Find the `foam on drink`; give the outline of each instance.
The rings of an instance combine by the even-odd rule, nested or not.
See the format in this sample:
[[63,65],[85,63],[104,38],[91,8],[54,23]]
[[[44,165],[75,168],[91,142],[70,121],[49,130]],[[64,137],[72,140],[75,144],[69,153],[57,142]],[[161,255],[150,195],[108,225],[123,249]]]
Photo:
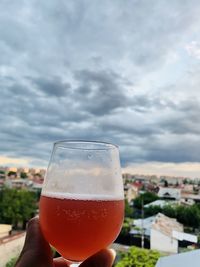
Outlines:
[[44,191],[46,192],[42,192],[42,196],[51,197],[51,198],[66,199],[83,200],[97,200],[95,201],[102,200],[100,201],[105,200],[122,200],[124,199],[124,195],[120,194],[115,196],[115,195],[97,194],[82,194],[66,193],[54,192]]

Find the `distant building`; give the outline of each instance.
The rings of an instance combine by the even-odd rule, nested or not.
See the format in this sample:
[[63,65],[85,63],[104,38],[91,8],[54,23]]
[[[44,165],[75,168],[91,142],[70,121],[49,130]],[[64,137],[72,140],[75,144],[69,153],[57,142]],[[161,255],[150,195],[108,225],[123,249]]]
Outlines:
[[5,179],[6,178],[5,171],[0,169],[0,179]]
[[132,179],[132,175],[128,173],[123,173],[122,176],[123,179],[126,180],[131,180]]
[[165,206],[169,205],[173,206],[171,205],[175,205],[179,203],[177,201],[169,200],[156,200],[152,202],[145,205],[144,204],[144,208],[146,208],[156,206],[160,206],[162,208]]
[[168,217],[160,213],[156,216],[156,217],[153,223],[152,223],[150,235],[150,245],[151,249],[159,250],[160,251],[170,253],[178,253],[178,239],[173,237],[173,231],[175,230],[178,232],[183,232],[183,225],[179,223],[174,219]]
[[40,183],[33,183],[32,186],[32,190],[36,192],[41,193],[42,189],[42,184]]
[[171,186],[175,186],[182,185],[183,183],[184,177],[180,177],[168,176],[160,176],[160,183],[163,184],[165,180],[166,182],[167,180],[167,183]]
[[28,181],[25,179],[13,179],[15,180],[11,179],[7,179],[5,182],[5,185],[9,188],[14,188],[18,189],[27,188],[29,185],[30,181]]
[[178,253],[179,240],[180,241],[187,241],[193,243],[197,243],[197,237],[194,235],[187,234],[183,232],[183,225],[179,223],[178,223],[176,219],[170,218],[160,213],[157,214],[157,215],[149,217],[144,219],[134,220],[134,227],[130,232],[130,234],[135,235],[141,234],[143,227],[143,232],[146,237],[149,237],[150,241],[150,248],[153,249],[163,252],[170,253]]
[[125,186],[124,187],[124,191],[125,199],[127,199],[129,203],[138,196],[139,192],[138,188],[130,184],[129,184]]
[[181,189],[179,188],[164,187],[160,187],[158,192],[158,196],[161,198],[167,199],[180,200],[181,198]]
[[192,201],[196,203],[200,203],[200,194],[194,194],[184,193],[185,192],[181,193],[181,201],[185,202]]
[[151,216],[147,218],[143,219],[134,219],[133,224],[134,228],[131,229],[130,234],[135,235],[141,234],[142,230],[143,227],[143,229],[144,235],[148,237],[150,237],[150,232],[152,224],[155,220],[156,218],[156,214],[155,216]]
[[190,193],[194,193],[193,192],[194,185],[192,184],[185,184],[182,189],[182,192]]
[[10,235],[12,230],[12,225],[6,224],[0,224],[0,238],[3,238]]
[[193,199],[187,198],[181,198],[180,203],[182,205],[187,206],[191,206],[195,204],[195,201]]

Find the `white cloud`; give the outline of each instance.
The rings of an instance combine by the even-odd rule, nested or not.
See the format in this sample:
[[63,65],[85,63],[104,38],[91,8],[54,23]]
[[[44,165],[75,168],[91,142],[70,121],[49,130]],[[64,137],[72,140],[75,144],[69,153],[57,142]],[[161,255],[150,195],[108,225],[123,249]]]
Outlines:
[[200,59],[200,42],[194,41],[193,41],[187,45],[186,46],[186,50],[190,56],[191,56],[197,59]]
[[0,162],[1,166],[15,166],[17,167],[26,166],[30,165],[30,160],[28,159],[20,158],[22,159],[9,157],[4,156],[0,156]]

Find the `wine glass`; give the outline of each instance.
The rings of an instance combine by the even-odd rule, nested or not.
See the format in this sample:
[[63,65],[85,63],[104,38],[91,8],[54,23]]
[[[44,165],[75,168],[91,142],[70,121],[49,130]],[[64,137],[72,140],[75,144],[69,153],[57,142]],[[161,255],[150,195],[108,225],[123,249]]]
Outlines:
[[119,233],[122,225],[124,214],[124,202],[123,185],[121,173],[118,147],[109,143],[93,141],[69,141],[65,140],[54,143],[52,154],[43,186],[40,201],[40,211],[39,218],[42,231],[47,241],[61,254],[63,258],[72,262],[80,262],[109,245],[115,240]]

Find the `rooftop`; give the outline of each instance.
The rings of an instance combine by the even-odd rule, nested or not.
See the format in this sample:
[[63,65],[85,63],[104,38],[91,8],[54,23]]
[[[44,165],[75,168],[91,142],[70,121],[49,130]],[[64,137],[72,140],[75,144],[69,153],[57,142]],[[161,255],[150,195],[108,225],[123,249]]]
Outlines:
[[171,218],[170,218],[164,215],[165,214],[158,213],[153,223],[152,224],[152,229],[156,230],[164,234],[165,235],[173,237],[172,236],[173,231],[182,232],[183,232],[183,225],[176,221],[178,220]]
[[196,250],[178,254],[165,257],[161,257],[158,261],[156,265],[156,267],[188,267],[190,266],[195,267],[199,267],[200,257],[200,249]]

